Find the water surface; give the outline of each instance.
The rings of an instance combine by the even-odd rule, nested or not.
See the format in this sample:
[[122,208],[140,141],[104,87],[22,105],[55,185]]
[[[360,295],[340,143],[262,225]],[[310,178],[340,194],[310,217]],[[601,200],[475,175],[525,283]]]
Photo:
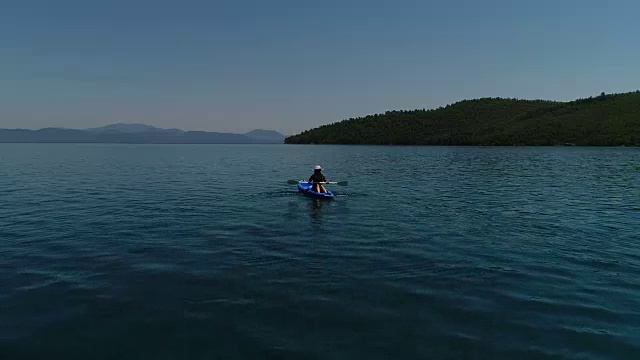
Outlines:
[[[5,144],[0,145],[0,359],[78,358],[163,359],[417,359],[489,358],[499,359],[640,359],[640,150],[631,148],[514,148],[221,145],[89,145]],[[285,180],[307,178],[316,162],[324,166],[329,180],[349,180],[350,187],[333,187],[338,196],[334,201],[319,201],[301,196]]]

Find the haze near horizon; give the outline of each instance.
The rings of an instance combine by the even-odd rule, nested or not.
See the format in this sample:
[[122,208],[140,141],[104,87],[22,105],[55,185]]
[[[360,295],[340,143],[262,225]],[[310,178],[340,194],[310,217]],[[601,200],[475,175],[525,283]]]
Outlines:
[[0,128],[31,128],[57,127],[85,129],[115,123],[142,123],[163,128],[242,133],[255,129],[272,129],[288,135],[346,118],[398,109],[433,108],[465,99],[484,97],[567,100],[599,94],[637,90],[640,79],[636,60],[640,55],[640,47],[634,46],[640,30],[634,15],[640,12],[640,4],[633,1],[540,1],[515,4],[509,1],[391,2],[376,1],[322,2],[286,1],[151,1],[90,3],[76,0],[46,1],[25,1],[3,4],[0,19]]

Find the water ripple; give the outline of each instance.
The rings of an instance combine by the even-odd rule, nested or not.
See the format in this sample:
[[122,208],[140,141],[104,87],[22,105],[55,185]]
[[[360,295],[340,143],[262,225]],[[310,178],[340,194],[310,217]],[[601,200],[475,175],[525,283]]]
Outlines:
[[[640,178],[636,169],[638,149],[406,147],[35,145],[0,145],[0,320],[0,357],[10,359],[54,357],[69,358],[218,358],[417,359],[637,359],[640,353],[640,207]],[[318,158],[328,165],[327,175],[334,180],[350,180],[350,187],[336,187],[337,200],[318,201],[301,196],[285,180],[305,177]],[[266,171],[265,181],[257,184],[253,179]]]

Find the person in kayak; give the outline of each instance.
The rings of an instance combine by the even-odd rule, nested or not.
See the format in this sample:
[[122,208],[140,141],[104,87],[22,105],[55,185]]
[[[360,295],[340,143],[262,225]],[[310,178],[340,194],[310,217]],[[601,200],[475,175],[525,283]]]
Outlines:
[[313,191],[314,191],[322,193],[327,193],[326,189],[321,182],[327,182],[327,181],[325,177],[321,172],[323,170],[321,166],[317,164],[314,168],[314,172],[309,179],[308,182],[313,184]]

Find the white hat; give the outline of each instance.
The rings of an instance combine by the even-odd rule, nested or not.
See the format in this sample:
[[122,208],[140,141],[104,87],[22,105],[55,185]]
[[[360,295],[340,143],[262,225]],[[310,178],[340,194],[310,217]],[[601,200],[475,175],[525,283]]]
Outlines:
[[320,165],[316,165],[314,168],[314,170],[323,170],[321,166]]

